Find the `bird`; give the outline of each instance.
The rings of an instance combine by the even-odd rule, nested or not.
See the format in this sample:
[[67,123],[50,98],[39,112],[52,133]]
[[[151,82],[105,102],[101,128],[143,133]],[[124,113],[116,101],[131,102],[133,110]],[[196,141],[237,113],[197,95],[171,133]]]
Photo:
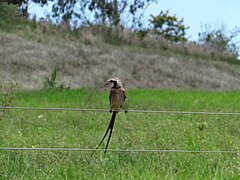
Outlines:
[[116,115],[122,107],[125,111],[126,114],[127,112],[127,111],[123,106],[123,104],[126,98],[125,91],[125,90],[123,87],[123,85],[119,78],[115,77],[112,77],[105,82],[105,86],[106,85],[112,84],[113,85],[109,93],[110,110],[108,111],[113,114],[112,115],[107,129],[102,139],[99,144],[96,148],[94,152],[93,151],[92,156],[96,150],[97,150],[104,140],[110,129],[110,132],[105,149],[104,154],[106,154],[107,150],[110,140],[112,133]]

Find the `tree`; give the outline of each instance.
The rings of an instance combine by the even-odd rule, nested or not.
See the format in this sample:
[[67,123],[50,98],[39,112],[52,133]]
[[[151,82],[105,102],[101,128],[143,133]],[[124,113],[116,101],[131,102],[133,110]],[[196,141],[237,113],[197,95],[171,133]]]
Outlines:
[[87,23],[87,24],[91,23],[105,25],[115,26],[120,25],[122,21],[127,21],[131,20],[133,24],[139,22],[142,16],[143,12],[148,5],[153,2],[157,2],[157,0],[60,0],[56,1],[52,0],[34,0],[34,2],[39,3],[46,3],[47,1],[51,1],[55,2],[52,9],[53,17],[58,18],[58,21],[70,21],[72,20],[77,21],[81,21],[81,23]]
[[183,42],[187,41],[187,38],[185,37],[186,33],[186,30],[190,27],[185,27],[187,26],[183,25],[183,18],[181,19],[179,19],[175,16],[177,15],[169,15],[169,11],[163,12],[162,10],[159,15],[155,16],[151,15],[150,23],[153,25],[153,34],[155,34],[159,36],[161,36],[172,42],[176,42],[183,41]]
[[[102,24],[106,24],[107,23],[106,21],[108,20],[110,24],[114,25],[118,25],[120,21],[120,16],[119,5],[117,0],[112,1],[100,0],[92,0],[92,1],[88,7],[88,8],[91,12],[95,12],[95,18],[97,19],[101,18],[101,22]],[[122,3],[123,7],[126,7],[127,3],[128,2],[124,1]]]
[[[48,3],[48,0],[31,0],[32,2],[40,4],[42,6],[43,6]],[[28,0],[28,1],[29,1],[30,0]]]

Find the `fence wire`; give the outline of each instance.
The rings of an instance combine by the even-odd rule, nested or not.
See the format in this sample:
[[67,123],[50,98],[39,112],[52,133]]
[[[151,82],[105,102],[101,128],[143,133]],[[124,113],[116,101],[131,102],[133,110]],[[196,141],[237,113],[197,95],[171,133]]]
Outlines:
[[[167,150],[155,149],[151,150],[151,149],[147,150],[133,149],[109,149],[106,151],[113,152],[133,152],[144,153],[211,153],[220,154],[224,153],[235,154],[240,154],[240,151],[234,150]],[[0,109],[5,110],[15,110],[46,111],[69,111],[90,112],[109,112],[109,110],[103,109],[99,109],[77,108],[70,108],[48,107],[15,107],[11,106],[8,107],[0,106]],[[201,111],[178,111],[158,110],[128,110],[128,112],[135,113],[152,113],[173,114],[190,114],[209,115],[240,115],[240,112],[223,112]],[[41,147],[37,148],[17,147],[0,147],[0,151],[86,151],[105,151],[105,149],[100,149],[80,148],[45,148]]]
[[[107,149],[108,152],[122,152],[143,153],[209,153],[220,154],[224,153],[235,154],[239,154],[240,152],[240,151],[234,150],[169,150],[151,149],[147,150],[133,149]],[[105,151],[105,149],[99,149],[81,148],[44,148],[40,147],[38,148],[34,148],[18,147],[20,148],[12,147],[0,147],[0,151]]]
[[[89,112],[109,112],[109,110],[105,109],[97,109],[79,108],[68,108],[50,107],[11,107],[13,106],[9,107],[0,106],[0,109],[7,110],[27,110],[36,111],[34,110],[41,111],[70,111]],[[126,111],[133,113],[153,113],[172,114],[190,114],[214,115],[240,115],[240,112],[221,112],[203,111],[180,111],[162,110],[130,110],[132,109]],[[120,112],[125,112],[121,110]]]

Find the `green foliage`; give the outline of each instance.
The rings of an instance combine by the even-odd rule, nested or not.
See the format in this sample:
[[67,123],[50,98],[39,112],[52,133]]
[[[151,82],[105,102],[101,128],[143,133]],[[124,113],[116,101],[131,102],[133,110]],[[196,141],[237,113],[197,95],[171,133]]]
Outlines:
[[234,39],[236,39],[240,34],[240,28],[236,28],[236,29],[229,33],[229,35],[225,32],[224,27],[216,29],[211,29],[211,26],[209,26],[205,25],[205,29],[202,28],[202,32],[199,33],[199,42],[204,45],[214,49],[218,51],[219,52],[227,52],[229,55],[230,56],[236,59],[238,58],[239,54],[239,47],[237,43],[234,43]]
[[[193,179],[239,179],[239,154],[231,153],[191,153],[137,152],[109,152],[104,156],[102,151],[98,151],[91,157],[91,151],[10,151],[0,150],[0,179]],[[231,115],[204,115],[140,113],[129,112],[128,114],[118,113],[109,149],[130,149],[197,150],[232,150],[239,151],[240,147],[239,129],[240,125],[239,116]],[[82,148],[90,149],[96,146],[107,128],[111,114],[99,112],[55,111],[24,111],[14,110],[11,117],[5,116],[0,127],[0,147],[47,147]],[[127,99],[130,109],[200,111],[212,111],[239,112],[240,104],[238,97],[240,92],[179,91],[151,90],[128,90]],[[109,109],[108,93],[89,89],[80,89],[78,90],[62,91],[48,90],[18,93],[20,106],[41,107],[68,107]],[[105,148],[104,143],[100,148]]]
[[56,83],[57,85],[56,80],[57,74],[57,70],[55,67],[54,69],[50,77],[51,78],[47,78],[46,76],[45,81],[45,82],[44,85],[45,83],[45,88],[56,88]]
[[143,39],[143,38],[147,36],[149,32],[149,30],[147,29],[140,29],[138,30],[138,29],[134,31],[136,32],[134,32],[138,38],[139,37],[142,41]]
[[3,0],[3,2],[6,2],[11,5],[15,5],[18,6],[19,15],[26,18],[28,17],[28,2],[30,1],[26,0]]
[[185,37],[186,33],[186,30],[190,27],[185,27],[187,26],[183,25],[183,18],[181,19],[179,19],[175,16],[177,15],[169,15],[169,11],[163,12],[165,11],[161,11],[159,15],[155,16],[151,15],[151,17],[150,22],[153,27],[152,33],[165,38],[171,42],[183,42],[187,41],[187,38]]
[[[58,22],[69,22],[73,19],[76,19],[77,22],[81,24],[92,24],[96,25],[97,24],[110,26],[114,26],[125,25],[124,23],[128,21],[132,21],[132,26],[139,25],[141,20],[143,16],[144,11],[149,4],[158,1],[154,0],[131,0],[127,1],[123,0],[93,0],[89,1],[85,0],[81,1],[79,0],[75,1],[67,0],[63,3],[62,1],[58,1],[54,3],[52,11],[55,18],[58,18]],[[89,17],[89,10],[92,13]],[[128,13],[127,17],[124,15]],[[54,1],[50,0],[48,1]]]
[[59,86],[57,86],[57,81],[56,83],[57,75],[57,68],[53,68],[55,69],[53,70],[50,77],[48,79],[46,76],[44,84],[44,88],[49,89],[57,89],[61,90],[66,89],[70,89],[70,87],[68,87],[63,84],[62,84]]
[[5,3],[12,4],[20,6],[22,3],[26,2],[26,0],[1,0],[0,4],[1,3],[4,2]]
[[0,3],[0,30],[3,31],[10,32],[14,32],[19,31],[23,29],[26,30],[26,26],[32,25],[31,24],[27,19],[22,17],[19,9],[18,5],[10,4],[8,4],[4,2],[5,3]]
[[5,2],[1,3],[0,4],[0,18],[3,19],[1,18],[11,17],[15,17],[19,16],[19,14],[18,5],[9,4]]
[[101,32],[101,33],[103,37],[105,42],[111,44],[115,45],[119,45],[124,44],[122,37],[122,35],[121,31],[115,28],[105,28],[106,29]]
[[[2,3],[0,6],[4,11],[0,11],[0,31],[14,34],[28,40],[45,44],[57,44],[60,46],[66,46],[65,42],[67,41],[76,45],[78,43],[84,43],[88,45],[95,45],[101,47],[105,42],[114,45],[130,45],[135,48],[144,48],[152,50],[154,49],[167,51],[171,54],[185,54],[199,58],[209,59],[226,60],[229,62],[236,62],[236,56],[239,51],[237,44],[229,42],[228,46],[231,50],[231,54],[228,50],[222,51],[221,48],[209,47],[209,43],[195,42],[183,42],[173,43],[165,38],[160,38],[161,36],[156,31],[156,39],[152,38],[150,34],[154,32],[153,30],[137,28],[138,29],[127,29],[121,26],[109,26],[97,25],[97,24],[82,26],[73,30],[68,24],[57,25],[51,22],[51,20],[38,22],[19,17],[18,7],[10,4]],[[233,39],[232,36],[226,36]],[[10,8],[10,10],[6,9]]]
[[[98,0],[94,0],[89,4],[88,9],[92,12],[94,12],[95,21],[97,22],[100,20],[102,25],[103,24],[106,25],[107,23],[107,21],[109,21],[109,25],[119,25],[120,21],[120,17],[119,6],[120,3],[116,0],[112,1]],[[125,6],[125,4],[122,5]],[[126,1],[125,3],[127,3]]]

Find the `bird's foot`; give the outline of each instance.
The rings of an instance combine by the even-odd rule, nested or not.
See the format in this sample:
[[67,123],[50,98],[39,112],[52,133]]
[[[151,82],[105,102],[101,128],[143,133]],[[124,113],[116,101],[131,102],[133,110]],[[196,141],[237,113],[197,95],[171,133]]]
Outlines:
[[127,109],[126,109],[122,106],[120,107],[124,110],[125,114],[128,112]]

